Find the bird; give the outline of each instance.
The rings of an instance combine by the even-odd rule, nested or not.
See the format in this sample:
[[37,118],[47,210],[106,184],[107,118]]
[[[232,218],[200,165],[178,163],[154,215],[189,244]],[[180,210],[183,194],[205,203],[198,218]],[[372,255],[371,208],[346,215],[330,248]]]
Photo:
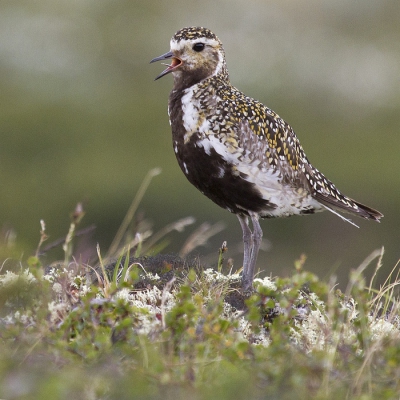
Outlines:
[[242,289],[245,293],[253,290],[253,282],[257,258],[263,234],[259,219],[309,214],[328,210],[357,227],[353,222],[339,213],[344,212],[370,220],[379,221],[383,214],[346,196],[329,180],[310,163],[292,127],[275,112],[260,102],[247,96],[232,85],[230,81],[223,44],[211,30],[203,27],[185,27],[176,32],[170,41],[170,51],[151,60],[150,63],[168,60],[167,67],[154,80],[159,79],[171,73],[173,77],[173,88],[169,95],[168,112],[172,133],[173,148],[179,165],[187,179],[202,193],[219,206],[237,215],[242,229],[244,247],[242,281]]

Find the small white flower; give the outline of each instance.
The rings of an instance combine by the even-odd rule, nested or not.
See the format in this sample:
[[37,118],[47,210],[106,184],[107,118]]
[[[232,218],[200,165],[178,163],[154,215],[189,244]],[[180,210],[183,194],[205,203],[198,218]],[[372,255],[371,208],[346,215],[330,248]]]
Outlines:
[[225,282],[236,281],[240,279],[240,275],[238,274],[231,274],[225,275],[211,268],[209,268],[204,271],[203,272],[205,278],[207,282],[214,282],[212,283],[219,282]]
[[63,291],[62,285],[59,283],[57,282],[53,284],[52,289],[52,290],[58,294],[61,294]]
[[157,281],[161,279],[160,278],[157,273],[155,274],[150,273],[152,272],[148,272],[146,275],[147,278],[151,280]]
[[88,293],[92,291],[91,290],[90,286],[86,285],[87,284],[82,284],[80,288],[80,296],[84,296]]
[[277,288],[274,282],[268,277],[266,277],[262,279],[260,278],[255,278],[254,281],[255,287],[259,286],[260,285],[274,291],[278,289]]

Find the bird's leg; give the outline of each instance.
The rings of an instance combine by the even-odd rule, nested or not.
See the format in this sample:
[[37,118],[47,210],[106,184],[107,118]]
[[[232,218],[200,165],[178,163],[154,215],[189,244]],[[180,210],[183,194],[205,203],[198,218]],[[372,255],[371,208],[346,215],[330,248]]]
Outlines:
[[256,214],[250,214],[251,219],[253,227],[252,240],[252,246],[249,264],[248,265],[246,282],[243,276],[243,289],[246,291],[251,290],[253,282],[256,263],[260,246],[262,241],[263,233],[261,227],[259,223],[259,216]]
[[249,275],[249,267],[252,253],[253,243],[253,235],[250,229],[249,225],[249,221],[248,217],[243,215],[237,214],[237,216],[241,225],[243,233],[244,253],[243,265],[243,269],[242,286],[251,289],[252,281],[252,276]]

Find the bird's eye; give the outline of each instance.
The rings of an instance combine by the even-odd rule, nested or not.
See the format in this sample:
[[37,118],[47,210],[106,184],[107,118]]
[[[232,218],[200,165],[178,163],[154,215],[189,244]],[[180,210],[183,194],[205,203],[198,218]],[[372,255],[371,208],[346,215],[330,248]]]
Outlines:
[[201,52],[204,49],[205,45],[204,43],[197,43],[193,45],[193,50],[197,52]]

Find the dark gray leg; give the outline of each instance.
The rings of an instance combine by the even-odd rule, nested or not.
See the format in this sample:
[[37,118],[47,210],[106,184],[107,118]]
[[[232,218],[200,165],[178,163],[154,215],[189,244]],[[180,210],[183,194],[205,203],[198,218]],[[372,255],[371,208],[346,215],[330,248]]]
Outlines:
[[251,290],[253,282],[257,258],[263,235],[263,233],[259,223],[259,216],[255,214],[250,215],[252,222],[253,227],[252,240],[253,244],[252,247],[250,260],[248,269],[247,274],[248,272],[248,277],[245,283],[244,281],[243,283],[244,286],[246,282],[246,286],[243,287],[244,290]]
[[244,293],[252,290],[255,268],[258,254],[260,246],[262,239],[263,233],[259,223],[259,216],[256,214],[251,214],[250,217],[252,222],[253,228],[253,233],[249,226],[249,220],[247,216],[239,215],[238,216],[239,221],[241,225],[243,233],[244,251],[243,269],[242,286]]
[[241,225],[243,233],[244,253],[243,266],[242,283],[242,287],[252,285],[252,279],[249,275],[249,267],[251,259],[252,250],[253,244],[253,236],[251,231],[249,227],[249,220],[247,216],[237,214],[237,216]]

